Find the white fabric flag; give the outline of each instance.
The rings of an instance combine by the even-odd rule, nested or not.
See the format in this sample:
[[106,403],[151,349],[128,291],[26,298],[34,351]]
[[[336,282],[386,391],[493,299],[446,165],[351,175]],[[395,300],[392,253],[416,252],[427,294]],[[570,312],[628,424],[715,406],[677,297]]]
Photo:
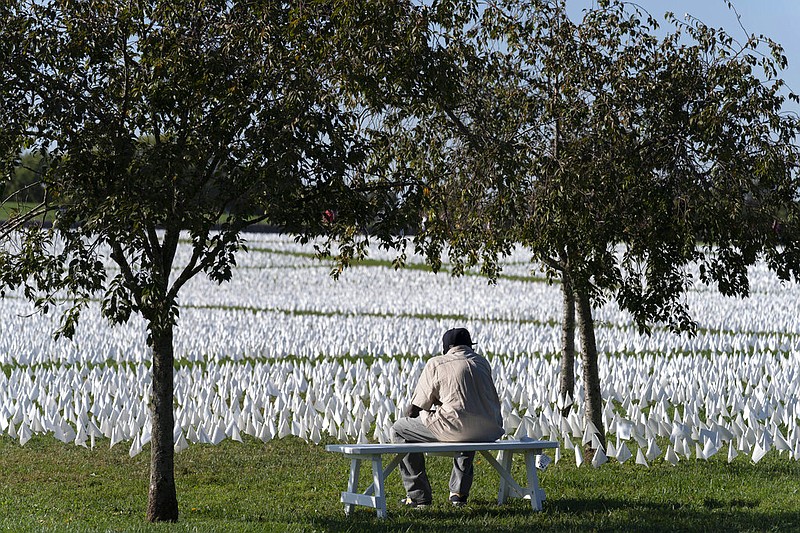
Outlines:
[[665,460],[674,466],[680,461],[672,446],[668,445],[667,451],[665,455]]
[[575,455],[576,466],[579,467],[583,464],[584,458],[583,460],[583,455],[580,446],[576,446],[574,447]]
[[636,461],[636,464],[642,465],[646,467],[649,467],[649,465],[643,453],[642,454],[641,448],[637,448],[637,453],[635,463]]
[[632,454],[630,450],[627,445],[623,442],[619,448],[618,446],[616,457],[619,462],[623,463],[632,457]]
[[595,451],[593,458],[591,463],[593,467],[597,468],[608,461],[607,457],[602,448],[603,447],[598,447]]

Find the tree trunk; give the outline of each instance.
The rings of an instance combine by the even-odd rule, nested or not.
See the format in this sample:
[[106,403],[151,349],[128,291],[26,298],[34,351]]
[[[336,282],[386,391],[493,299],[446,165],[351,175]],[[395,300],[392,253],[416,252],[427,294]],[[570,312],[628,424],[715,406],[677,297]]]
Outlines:
[[562,321],[562,350],[560,376],[560,396],[562,401],[561,416],[567,417],[573,405],[566,405],[566,398],[575,399],[574,390],[575,383],[574,368],[575,346],[575,299],[571,282],[567,273],[562,271],[563,316]]
[[150,476],[147,512],[147,520],[151,522],[166,521],[178,521],[178,506],[174,476],[174,421],[173,400],[174,396],[173,353],[173,332],[172,325],[168,323],[157,331],[152,331],[152,347],[153,353],[151,406],[152,426]]
[[574,295],[577,304],[578,326],[580,333],[583,369],[583,377],[585,396],[585,419],[587,423],[591,421],[598,430],[598,438],[605,451],[606,447],[606,441],[602,415],[602,401],[599,374],[597,350],[591,304],[588,293],[584,290],[577,290]]

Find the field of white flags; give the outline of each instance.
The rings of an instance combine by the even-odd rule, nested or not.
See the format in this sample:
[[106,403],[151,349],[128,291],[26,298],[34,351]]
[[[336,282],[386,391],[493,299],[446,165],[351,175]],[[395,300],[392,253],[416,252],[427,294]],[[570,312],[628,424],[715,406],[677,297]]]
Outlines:
[[[559,287],[539,278],[522,249],[507,260],[495,287],[476,274],[457,278],[424,270],[421,258],[410,258],[408,269],[393,270],[390,255],[373,248],[368,263],[348,269],[337,282],[329,276],[331,265],[312,259],[313,248],[297,245],[291,237],[268,234],[248,234],[249,252],[239,255],[233,281],[220,286],[198,277],[181,292],[181,312],[175,340],[175,447],[179,451],[195,443],[217,444],[225,439],[241,440],[245,434],[264,440],[292,435],[318,443],[326,433],[344,442],[389,440],[391,423],[403,412],[427,356],[440,352],[442,333],[450,327],[469,327],[478,350],[489,358],[502,403],[507,434],[558,440],[580,466],[582,445],[591,433],[584,427],[579,363],[573,413],[563,419],[557,406],[561,299]],[[629,318],[611,304],[595,312],[608,448],[591,459],[596,467],[610,457],[639,469],[655,461],[703,460],[719,453],[730,461],[758,461],[769,452],[790,460],[800,460],[800,287],[780,284],[764,267],[751,270],[751,298],[727,299],[701,285],[686,296],[700,327],[696,336],[677,336],[657,327],[649,337],[637,334]],[[100,318],[96,302],[83,317],[73,341],[55,341],[50,334],[57,326],[58,314],[32,315],[30,304],[12,292],[0,301],[0,434],[24,445],[33,434],[46,433],[64,442],[84,446],[127,446],[135,456],[149,440],[149,359],[141,320],[113,328]]]

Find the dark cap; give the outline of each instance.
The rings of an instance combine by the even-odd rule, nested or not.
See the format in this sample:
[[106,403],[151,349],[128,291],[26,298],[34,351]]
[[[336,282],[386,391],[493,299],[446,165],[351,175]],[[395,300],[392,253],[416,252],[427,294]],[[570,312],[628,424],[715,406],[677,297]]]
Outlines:
[[471,340],[470,332],[464,328],[453,328],[444,333],[443,340],[443,353],[447,353],[450,348],[454,346],[459,346],[463,345],[470,346],[475,345]]

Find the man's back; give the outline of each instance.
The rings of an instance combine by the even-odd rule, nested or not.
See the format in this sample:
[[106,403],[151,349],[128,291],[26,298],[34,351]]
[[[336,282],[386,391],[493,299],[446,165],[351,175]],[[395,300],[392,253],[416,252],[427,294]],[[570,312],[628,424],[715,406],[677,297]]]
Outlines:
[[[467,346],[453,346],[446,354],[431,358],[423,371],[411,402],[422,409],[423,422],[440,441],[493,441],[503,435],[502,420],[498,395],[492,378],[490,365],[485,358],[477,354]],[[434,405],[438,407],[432,412],[424,412],[431,410]]]

